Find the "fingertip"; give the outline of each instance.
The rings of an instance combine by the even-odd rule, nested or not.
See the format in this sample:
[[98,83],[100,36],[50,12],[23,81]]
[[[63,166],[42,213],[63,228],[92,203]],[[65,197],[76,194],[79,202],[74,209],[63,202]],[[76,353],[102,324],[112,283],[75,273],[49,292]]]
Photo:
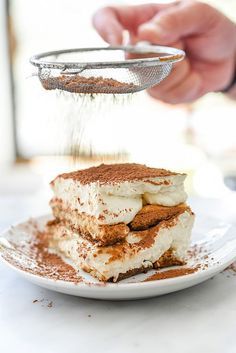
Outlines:
[[104,11],[105,9],[103,8],[98,10],[93,14],[92,19],[92,24],[95,29],[99,29],[100,25],[101,19],[103,16]]
[[146,32],[153,33],[161,37],[169,35],[168,34],[161,26],[156,23],[149,22],[149,23],[142,24],[139,28],[139,32]]
[[107,33],[106,40],[109,44],[113,46],[120,45],[122,44],[123,39],[123,35],[119,33]]
[[123,38],[123,29],[119,22],[117,21],[116,17],[112,8],[106,7],[108,8],[104,8],[100,9],[96,12],[95,13],[92,18],[92,22],[94,27],[105,41],[109,43],[111,45],[118,45],[122,44]]
[[154,87],[147,90],[148,95],[154,99],[162,102],[166,104],[176,105],[179,104],[183,103],[183,101],[177,97],[169,96],[168,93],[165,93],[155,87]]
[[153,98],[157,100],[161,100],[164,101],[163,97],[162,96],[161,91],[156,87],[158,86],[153,86],[155,87],[152,87],[148,89],[147,90],[148,95]]

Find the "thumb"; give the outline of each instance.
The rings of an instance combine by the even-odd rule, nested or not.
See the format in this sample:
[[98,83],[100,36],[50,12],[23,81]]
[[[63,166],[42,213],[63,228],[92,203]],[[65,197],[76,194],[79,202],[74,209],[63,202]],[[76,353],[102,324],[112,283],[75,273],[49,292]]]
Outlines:
[[163,44],[167,45],[180,40],[184,37],[190,35],[198,35],[203,34],[206,30],[209,31],[215,22],[215,18],[218,18],[218,11],[206,4],[198,2],[186,1],[160,12],[149,21],[139,26],[138,31],[138,35],[141,40],[147,40],[155,44]]

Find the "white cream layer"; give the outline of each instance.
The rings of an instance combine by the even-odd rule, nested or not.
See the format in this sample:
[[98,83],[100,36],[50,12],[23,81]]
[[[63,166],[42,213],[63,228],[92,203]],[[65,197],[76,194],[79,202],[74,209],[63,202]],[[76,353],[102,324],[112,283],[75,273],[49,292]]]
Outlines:
[[166,177],[146,178],[143,180],[122,182],[114,185],[101,185],[97,182],[89,184],[83,185],[79,182],[72,179],[65,179],[61,177],[56,178],[52,186],[55,197],[62,200],[65,207],[78,210],[81,214],[83,212],[96,218],[99,224],[103,224],[130,223],[143,206],[144,203],[153,204],[157,204],[165,206],[175,206],[186,201],[187,195],[184,189],[184,182],[186,175],[182,174],[179,174]]
[[[192,227],[194,221],[194,217],[190,212],[186,211],[177,217],[175,225],[167,228],[160,228],[156,235],[154,243],[151,247],[140,249],[138,249],[135,255],[128,250],[121,259],[108,262],[111,255],[106,252],[106,246],[101,253],[98,247],[85,240],[81,236],[78,240],[78,236],[71,233],[71,236],[69,240],[59,240],[57,245],[59,250],[64,253],[67,257],[71,258],[78,267],[93,272],[93,274],[101,280],[107,280],[112,277],[116,281],[119,275],[128,271],[142,267],[149,267],[161,257],[168,249],[172,248],[174,256],[181,261],[185,260],[187,250],[189,246]],[[139,240],[136,235],[135,237],[130,233],[126,239],[130,243],[138,242]]]

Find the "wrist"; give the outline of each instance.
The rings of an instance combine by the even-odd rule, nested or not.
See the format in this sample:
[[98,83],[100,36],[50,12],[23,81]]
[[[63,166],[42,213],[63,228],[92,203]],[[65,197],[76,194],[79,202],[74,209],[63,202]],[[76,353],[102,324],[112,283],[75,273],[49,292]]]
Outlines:
[[230,81],[230,83],[220,92],[227,94],[228,94],[233,90],[235,89],[236,83],[236,61],[235,59],[235,64],[233,73],[232,78]]
[[227,89],[222,92],[225,93],[228,97],[232,99],[236,99],[236,59],[235,61],[235,66],[233,78],[231,81],[230,85],[226,88]]
[[232,99],[236,100],[236,84],[234,84],[232,88],[226,93],[227,97],[231,98]]
[[234,63],[234,67],[232,77],[230,81],[230,82],[226,88],[222,90],[222,92],[230,96],[233,94],[233,97],[236,98],[236,24],[235,27],[235,40],[234,42],[235,46]]

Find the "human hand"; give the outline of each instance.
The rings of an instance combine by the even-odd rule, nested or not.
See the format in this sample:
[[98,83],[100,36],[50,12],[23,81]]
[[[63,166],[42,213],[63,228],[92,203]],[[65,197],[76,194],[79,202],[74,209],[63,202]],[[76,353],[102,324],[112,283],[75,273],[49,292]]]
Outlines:
[[170,76],[158,85],[148,90],[151,96],[162,101],[173,104],[189,102],[193,101],[209,92],[223,90],[229,85],[233,78],[235,70],[236,59],[236,25],[220,12],[207,4],[196,1],[184,0],[173,3],[167,4],[149,4],[134,6],[108,7],[98,10],[93,19],[93,24],[104,40],[113,45],[117,45],[122,44],[124,29],[129,31],[131,44],[140,41],[148,41],[154,44],[174,46],[186,51],[186,59],[182,62],[175,65]]

